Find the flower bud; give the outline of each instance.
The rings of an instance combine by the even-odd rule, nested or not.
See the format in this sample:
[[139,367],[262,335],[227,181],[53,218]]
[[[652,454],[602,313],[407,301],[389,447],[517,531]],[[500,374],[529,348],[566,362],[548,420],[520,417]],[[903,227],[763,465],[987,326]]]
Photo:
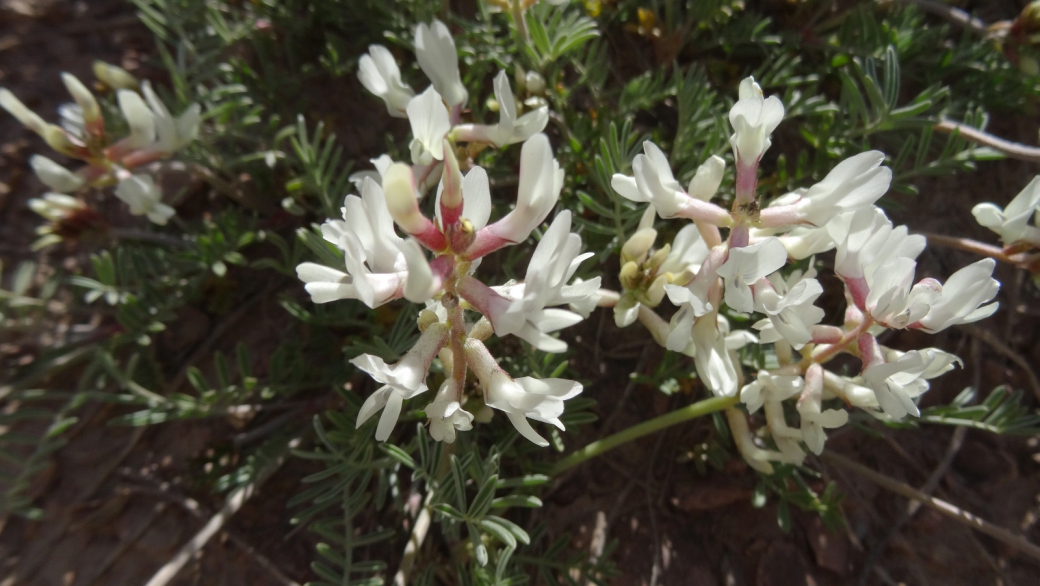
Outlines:
[[640,279],[640,273],[638,264],[633,261],[629,261],[622,266],[619,274],[619,278],[622,284],[625,289],[634,289],[638,288]]
[[443,141],[444,161],[444,167],[442,177],[443,190],[440,199],[440,212],[443,223],[442,229],[446,229],[447,226],[452,225],[458,220],[463,208],[463,178],[456,156],[449,140],[446,137]]
[[384,173],[382,186],[389,211],[391,216],[404,232],[411,234],[421,232],[425,225],[424,218],[418,208],[416,189],[412,170],[409,165],[402,163],[393,163]]
[[656,240],[657,232],[652,228],[645,228],[638,231],[629,238],[623,246],[621,252],[621,259],[622,263],[627,263],[633,261],[640,264],[645,258],[645,256]]
[[70,139],[65,131],[57,125],[50,124],[45,126],[41,135],[47,144],[56,151],[67,155],[74,156],[79,148]]
[[651,270],[657,270],[664,263],[671,251],[671,244],[665,244],[662,248],[658,249],[650,258],[646,263],[647,268]]
[[89,129],[90,125],[101,118],[101,112],[100,107],[96,99],[90,90],[76,77],[68,73],[63,72],[61,75],[64,85],[82,111],[84,121]]
[[439,322],[439,318],[434,311],[427,309],[420,310],[417,320],[417,325],[420,331],[423,332],[431,325]]
[[84,185],[84,179],[50,159],[41,155],[35,155],[30,158],[30,163],[39,180],[56,192],[63,193],[72,193]]
[[118,90],[124,89],[129,90],[136,90],[139,86],[139,81],[132,75],[123,68],[99,60],[94,62],[93,67],[93,71],[97,79],[102,83],[111,89]]
[[526,74],[526,89],[529,94],[541,94],[545,92],[546,88],[546,83],[544,78],[538,73],[534,71],[531,71]]
[[659,275],[653,282],[647,290],[646,295],[649,306],[654,307],[660,304],[665,294],[665,287],[668,283],[668,278],[664,275]]
[[12,93],[6,89],[0,89],[0,105],[19,121],[23,125],[37,134],[43,135],[47,126],[46,122],[34,112],[27,107]]

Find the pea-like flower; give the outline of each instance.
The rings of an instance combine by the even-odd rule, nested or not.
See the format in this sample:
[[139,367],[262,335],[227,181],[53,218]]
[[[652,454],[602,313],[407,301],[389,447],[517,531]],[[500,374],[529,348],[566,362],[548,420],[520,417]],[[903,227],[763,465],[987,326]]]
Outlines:
[[[1035,246],[1040,246],[1040,229],[1035,224],[1040,213],[1040,176],[1036,177],[1003,209],[990,202],[980,203],[973,207],[972,213],[980,224],[999,234],[1005,246],[1010,246],[1018,242],[1025,242]],[[1029,224],[1032,218],[1034,224]]]

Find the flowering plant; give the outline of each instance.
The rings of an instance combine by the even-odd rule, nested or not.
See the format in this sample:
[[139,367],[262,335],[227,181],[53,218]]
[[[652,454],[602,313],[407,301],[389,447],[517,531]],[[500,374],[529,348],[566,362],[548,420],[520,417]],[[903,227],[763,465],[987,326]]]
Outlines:
[[[37,177],[52,191],[30,202],[30,208],[55,224],[41,228],[42,239],[37,243],[38,248],[60,240],[61,222],[74,222],[90,211],[86,204],[70,195],[85,189],[115,186],[114,194],[128,205],[132,215],[144,215],[155,224],[164,225],[175,213],[173,208],[162,202],[162,193],[151,175],[131,172],[160,159],[169,157],[196,139],[201,116],[199,104],[193,104],[177,117],[173,116],[147,80],[141,83],[120,67],[97,61],[93,70],[100,83],[115,93],[122,119],[113,122],[110,115],[108,130],[103,108],[95,96],[79,79],[68,73],[62,73],[62,81],[75,101],[60,108],[61,125],[48,123],[27,107],[9,90],[0,88],[0,105],[27,128],[41,136],[57,153],[85,162],[85,166],[73,171],[42,155],[34,155],[30,162]],[[111,127],[126,123],[130,133],[118,140],[113,140]]]
[[[274,537],[249,546],[224,526],[231,542],[281,583],[494,585],[528,583],[686,582],[706,574],[742,581],[731,559],[763,581],[786,582],[773,566],[777,557],[831,563],[829,547],[854,533],[865,553],[824,568],[848,581],[851,564],[869,581],[874,560],[905,582],[885,543],[913,513],[896,502],[879,502],[877,519],[860,519],[841,467],[949,515],[956,505],[930,496],[962,445],[966,431],[1036,436],[1040,425],[1031,397],[1000,384],[1040,386],[1029,363],[1031,289],[1005,277],[1040,274],[1040,183],[985,163],[1004,156],[1040,161],[1040,152],[987,134],[988,111],[1022,124],[1038,89],[993,47],[1001,29],[954,18],[955,36],[917,3],[582,2],[562,0],[239,2],[132,0],[157,41],[155,52],[123,51],[123,69],[98,62],[89,86],[66,72],[61,78],[74,103],[61,105],[26,82],[36,69],[4,69],[0,103],[10,114],[0,168],[0,213],[8,214],[3,250],[22,260],[0,283],[0,452],[0,508],[50,523],[47,507],[93,507],[107,497],[107,480],[85,501],[51,498],[52,481],[94,471],[52,456],[63,441],[92,436],[98,422],[165,426],[115,452],[118,504],[161,496],[181,504],[227,502],[147,583],[163,586],[186,564],[218,564],[205,545],[230,517],[258,509],[281,515]],[[857,464],[842,454],[914,477],[944,434],[896,432],[931,425],[957,426],[943,460],[920,491]],[[982,523],[984,498],[966,499],[972,526],[1040,559],[1036,546]],[[45,218],[34,251],[18,249],[26,209]],[[92,20],[71,25],[66,43],[105,44]],[[5,62],[35,55],[19,32],[2,49]],[[1028,480],[1030,443],[1001,459]],[[706,551],[681,536],[710,525],[736,529],[713,533]],[[112,199],[125,203],[135,227],[109,227]],[[82,575],[65,556],[50,557],[46,575]],[[37,195],[17,180],[22,160],[47,187]],[[988,467],[978,495],[1012,493]],[[1001,181],[1027,186],[1013,199],[984,192]],[[57,152],[56,160],[21,152],[43,143]],[[45,543],[44,551],[71,551],[82,543],[72,543]],[[1000,311],[1003,335],[983,320]],[[27,107],[59,113],[53,125]],[[14,516],[2,531],[30,531]],[[18,548],[11,559],[46,558]],[[94,2],[73,7],[98,18]],[[1018,563],[1002,549],[999,568]]]
[[[529,418],[562,428],[563,402],[582,392],[580,383],[562,379],[511,378],[497,363],[482,342],[491,335],[514,335],[547,352],[563,352],[568,345],[548,334],[580,322],[596,305],[599,279],[569,285],[576,270],[592,253],[581,254],[581,237],[570,232],[571,212],[560,212],[543,235],[532,257],[524,281],[491,288],[473,276],[483,257],[502,248],[524,242],[556,206],[565,178],[543,133],[549,113],[544,106],[517,118],[515,101],[504,70],[495,77],[494,89],[501,113],[499,125],[457,124],[467,94],[460,80],[454,44],[443,22],[419,25],[415,35],[416,57],[433,84],[418,97],[401,81],[398,67],[386,49],[374,44],[360,62],[359,78],[368,90],[385,101],[389,114],[408,117],[414,137],[411,143],[412,165],[391,161],[387,155],[375,160],[381,185],[370,174],[357,176],[362,196],[348,195],[343,206],[343,220],[329,220],[320,227],[323,237],[343,251],[346,272],[307,261],[295,269],[316,303],[355,298],[373,308],[398,298],[428,305],[419,315],[420,340],[399,362],[389,366],[380,358],[365,353],[350,362],[384,385],[368,398],[357,415],[358,428],[382,408],[375,438],[387,441],[405,401],[426,391],[427,371],[437,356],[450,374],[426,408],[432,438],[452,443],[458,430],[470,430],[475,415],[465,410],[467,372],[471,367],[483,387],[483,404],[504,412],[519,432],[537,445],[549,445],[528,422]],[[473,165],[464,176],[456,154],[460,142],[482,142],[498,147],[522,141],[517,206],[502,218],[489,224],[492,207],[487,171]],[[424,186],[436,184],[435,217],[431,220],[418,209]],[[466,310],[483,314],[477,322],[468,324]],[[394,225],[410,238],[397,236]],[[435,255],[428,261],[423,248]]]
[[[661,150],[650,141],[632,163],[634,177],[615,174],[611,186],[626,199],[649,203],[639,231],[624,245],[620,278],[625,290],[614,305],[617,325],[625,327],[638,318],[667,349],[693,355],[698,375],[716,396],[738,398],[753,413],[764,406],[768,429],[777,450],[762,449],[753,441],[743,415],[732,406],[726,411],[737,445],[748,464],[769,474],[772,461],[801,465],[806,455],[800,445],[819,455],[826,440],[824,429],[843,426],[848,420],[846,409],[823,409],[823,400],[835,398],[880,418],[897,420],[920,413],[914,400],[930,388],[927,381],[953,368],[959,358],[935,348],[903,353],[880,346],[876,337],[887,329],[916,329],[933,334],[953,325],[974,322],[994,314],[999,283],[991,277],[995,262],[986,258],[956,272],[944,284],[929,277],[914,284],[915,259],[925,247],[925,237],[909,234],[905,226],[894,227],[875,202],[888,190],[892,176],[881,152],[868,151],[842,161],[820,182],[761,206],[756,194],[758,165],[784,115],[783,103],[775,96],[766,97],[751,77],[740,83],[739,98],[729,113],[734,132],[730,138],[736,167],[736,193],[729,211],[711,202],[723,177],[723,159],[712,157],[700,167],[685,192],[675,179]],[[814,304],[824,291],[816,276],[814,255],[836,249],[835,272],[843,283],[848,304],[842,328],[820,324],[826,313]],[[773,343],[779,367],[760,371],[748,385],[735,350],[754,343]],[[693,220],[676,235],[674,250],[669,245],[651,254],[656,234],[651,226],[656,216]],[[822,365],[845,351],[862,361],[860,376],[845,376],[825,370]],[[723,307],[736,314],[763,313],[750,331],[730,335]],[[666,296],[680,308],[667,324],[653,310]],[[790,427],[781,403],[795,399],[801,425]],[[781,271],[790,261],[808,259],[808,264],[785,275]],[[719,228],[730,228],[724,242]],[[998,215],[984,207],[983,217]]]

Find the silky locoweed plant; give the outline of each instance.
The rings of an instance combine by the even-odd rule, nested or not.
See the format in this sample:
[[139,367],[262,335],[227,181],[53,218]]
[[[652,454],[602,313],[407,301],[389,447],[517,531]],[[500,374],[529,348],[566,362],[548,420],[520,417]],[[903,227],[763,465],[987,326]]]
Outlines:
[[[931,379],[953,368],[959,358],[936,347],[902,352],[879,345],[876,336],[888,329],[915,329],[933,334],[953,325],[973,322],[994,314],[998,303],[983,305],[996,295],[1000,284],[991,277],[996,262],[987,258],[956,271],[944,284],[929,277],[914,283],[915,259],[925,248],[925,238],[893,225],[875,202],[888,190],[892,175],[879,151],[867,151],[840,162],[819,184],[784,195],[761,208],[756,192],[758,164],[785,112],[777,96],[766,97],[751,77],[740,83],[739,98],[728,116],[734,131],[730,139],[736,166],[735,197],[730,211],[711,202],[723,177],[725,162],[715,155],[699,167],[686,192],[675,179],[663,152],[649,141],[631,163],[634,176],[614,175],[611,186],[624,198],[650,204],[638,230],[622,247],[621,294],[612,297],[617,325],[624,327],[639,319],[665,348],[693,356],[697,374],[717,397],[739,398],[751,413],[763,408],[775,450],[755,443],[744,414],[731,406],[726,412],[738,449],[750,466],[770,474],[773,461],[801,465],[806,455],[803,445],[816,455],[823,451],[826,429],[841,427],[849,420],[845,408],[824,408],[824,401],[837,398],[880,419],[898,420],[919,413],[915,400],[928,390]],[[814,255],[836,249],[835,272],[844,284],[847,305],[843,327],[820,325],[826,313],[814,304],[823,292],[814,268]],[[779,367],[758,372],[748,384],[735,350],[755,344],[773,344]],[[651,227],[656,216],[693,220],[679,231],[673,243],[652,251],[657,232]],[[863,361],[859,376],[845,376],[823,368],[831,358],[846,351]],[[722,305],[733,315],[761,314],[750,330],[731,331]],[[666,297],[679,308],[668,323],[653,310]],[[801,422],[790,425],[782,404],[793,399]],[[783,273],[789,262],[807,260],[807,267]],[[975,213],[992,223],[993,209]],[[1024,227],[1012,236],[1017,240],[1031,235]],[[719,228],[730,229],[724,241]]]
[[[195,140],[201,118],[199,104],[193,104],[177,117],[172,114],[147,81],[139,82],[125,70],[102,62],[95,62],[94,74],[103,85],[115,91],[119,110],[124,120],[106,123],[104,110],[95,95],[75,76],[63,72],[62,80],[74,101],[59,108],[60,125],[48,123],[27,107],[10,91],[0,88],[0,105],[27,127],[38,134],[58,153],[85,162],[84,167],[71,171],[43,155],[34,155],[29,162],[37,176],[52,191],[30,202],[31,208],[52,223],[39,229],[42,236],[36,247],[59,241],[65,224],[83,222],[85,214],[92,214],[87,205],[72,195],[86,188],[102,188],[115,185],[114,194],[128,205],[133,215],[144,215],[153,223],[163,225],[175,214],[173,208],[162,202],[162,193],[150,174],[132,172],[158,160],[169,157]],[[128,126],[128,134],[118,139],[112,135],[113,126]]]
[[[375,44],[359,63],[359,77],[365,87],[384,101],[391,115],[408,117],[413,133],[410,164],[393,161],[386,155],[374,161],[378,171],[355,176],[361,194],[346,196],[342,220],[330,219],[321,226],[322,237],[342,250],[346,271],[312,263],[299,264],[296,271],[315,303],[355,298],[373,308],[401,297],[427,306],[419,315],[420,340],[397,363],[388,366],[381,358],[364,353],[351,361],[383,386],[366,399],[357,417],[358,427],[382,409],[375,436],[380,442],[388,439],[406,400],[428,391],[425,381],[432,362],[438,356],[449,375],[425,409],[432,438],[452,443],[458,430],[470,430],[475,416],[464,409],[467,369],[472,369],[483,389],[483,403],[503,412],[522,435],[542,447],[549,443],[534,430],[528,418],[562,427],[563,402],[582,392],[578,382],[560,379],[510,378],[482,342],[492,335],[514,335],[547,352],[563,352],[568,346],[549,334],[581,321],[597,305],[599,278],[569,284],[580,263],[592,254],[581,254],[581,238],[570,232],[571,212],[561,211],[543,235],[532,256],[524,281],[491,288],[473,276],[483,257],[502,248],[524,242],[547,217],[559,198],[565,177],[542,130],[549,116],[545,105],[519,117],[506,72],[498,73],[493,84],[501,118],[496,125],[462,124],[459,117],[468,95],[460,79],[454,42],[443,24],[435,20],[432,25],[419,24],[415,38],[417,60],[433,84],[418,96],[401,81],[399,69],[388,50]],[[489,225],[492,208],[488,174],[477,165],[463,175],[455,148],[463,142],[501,147],[522,141],[517,204],[512,211]],[[434,219],[425,216],[417,205],[426,189],[437,184]],[[467,320],[466,311],[481,313],[479,320]],[[395,233],[395,224],[408,238]],[[434,254],[429,261],[423,249]]]

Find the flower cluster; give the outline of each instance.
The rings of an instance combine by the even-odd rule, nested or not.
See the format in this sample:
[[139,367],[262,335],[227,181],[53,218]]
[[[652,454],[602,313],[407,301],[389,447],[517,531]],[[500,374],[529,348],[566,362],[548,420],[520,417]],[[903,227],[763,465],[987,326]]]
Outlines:
[[[650,141],[632,163],[633,176],[615,174],[611,185],[623,198],[651,204],[639,229],[623,247],[620,279],[624,288],[614,307],[619,327],[640,320],[664,347],[693,356],[698,376],[717,397],[738,397],[752,414],[762,408],[775,449],[763,447],[753,439],[744,414],[731,408],[727,414],[740,451],[751,466],[768,473],[771,461],[801,464],[807,450],[818,454],[824,449],[825,429],[843,426],[849,418],[846,409],[824,409],[824,401],[835,398],[878,417],[896,419],[920,414],[914,400],[930,388],[927,381],[953,368],[957,357],[933,348],[902,353],[879,345],[876,336],[886,329],[915,329],[930,333],[985,318],[998,309],[993,300],[1000,284],[991,277],[995,262],[988,258],[958,270],[944,284],[930,277],[915,281],[916,259],[925,247],[925,237],[909,234],[906,226],[894,226],[875,202],[888,190],[892,175],[879,151],[864,152],[840,162],[819,184],[781,196],[762,208],[756,194],[758,166],[785,111],[777,96],[766,97],[751,77],[740,83],[739,98],[728,115],[734,132],[730,139],[736,169],[735,196],[730,210],[711,202],[724,176],[724,160],[713,156],[699,168],[685,191],[675,178],[662,151]],[[1003,212],[988,203],[974,209],[981,222],[1003,234],[1006,244],[1036,237],[1026,223],[1036,209],[1039,193],[1036,181]],[[848,303],[843,327],[821,325],[825,312],[814,304],[824,291],[815,274],[815,255],[835,249],[835,273],[843,282]],[[773,344],[779,368],[761,371],[747,384],[735,349],[752,342]],[[680,231],[672,245],[653,251],[655,216],[693,220]],[[825,370],[823,365],[839,352],[851,352],[863,361],[859,376],[844,376]],[[732,335],[721,311],[724,304],[731,314],[759,314],[750,331]],[[666,297],[679,308],[667,323],[652,310]],[[789,425],[782,402],[796,400],[799,426]],[[792,261],[805,261],[800,269],[784,269]],[[724,241],[719,228],[730,229]]]
[[[401,80],[399,68],[387,49],[376,45],[361,59],[359,77],[367,89],[384,100],[390,115],[407,116],[412,126],[411,163],[395,162],[385,155],[374,161],[378,170],[356,177],[360,195],[346,196],[342,220],[330,219],[319,228],[324,238],[342,251],[345,266],[334,268],[312,263],[299,264],[296,271],[316,304],[354,298],[373,308],[400,298],[425,305],[418,318],[420,340],[397,362],[388,366],[381,358],[365,354],[351,361],[383,386],[366,399],[358,415],[358,427],[382,409],[375,437],[382,442],[389,437],[406,400],[426,392],[428,371],[434,359],[439,359],[448,375],[425,410],[433,439],[453,443],[457,431],[470,430],[475,416],[466,410],[467,372],[471,368],[483,390],[481,398],[485,406],[502,411],[522,435],[539,445],[549,445],[532,427],[529,418],[562,428],[563,402],[582,392],[580,383],[561,379],[512,378],[502,369],[483,342],[491,335],[514,335],[547,352],[563,352],[567,345],[549,334],[579,322],[597,305],[599,278],[583,282],[572,279],[580,263],[592,255],[581,253],[581,237],[570,232],[572,215],[567,210],[557,214],[537,245],[523,281],[490,287],[473,276],[484,255],[524,241],[548,216],[558,200],[564,177],[546,136],[540,133],[549,115],[544,106],[519,117],[506,73],[498,73],[494,88],[502,120],[495,126],[459,123],[467,93],[460,79],[454,43],[445,25],[437,21],[417,28],[415,42],[417,60],[433,84],[418,96]],[[487,171],[472,164],[464,174],[457,154],[461,142],[501,146],[522,141],[517,203],[509,213],[491,223],[491,194]],[[419,204],[424,189],[437,184],[434,217],[422,213]],[[477,320],[467,319],[466,311],[481,313]]]
[[[84,204],[70,196],[85,188],[115,186],[115,195],[129,205],[132,215],[143,215],[156,224],[165,224],[176,212],[163,202],[161,192],[150,175],[131,172],[153,162],[168,157],[192,142],[196,137],[201,116],[199,107],[196,103],[175,118],[147,81],[139,82],[123,69],[98,61],[94,67],[95,75],[102,84],[114,91],[123,120],[107,125],[102,105],[91,91],[73,75],[64,72],[61,79],[75,102],[63,105],[59,110],[61,125],[46,122],[6,89],[0,89],[0,105],[27,127],[38,134],[58,153],[84,162],[85,166],[72,171],[41,155],[34,155],[30,162],[37,176],[52,192],[30,203],[32,209],[51,221],[66,217],[70,210],[86,208]],[[111,126],[128,126],[128,134],[118,140],[111,135]]]
[[[464,123],[460,120],[469,96],[461,78],[455,44],[447,25],[435,19],[431,24],[421,24],[417,27],[414,40],[416,60],[432,84],[418,96],[411,87],[402,81],[400,70],[391,52],[381,45],[372,45],[360,59],[358,77],[365,88],[383,100],[390,115],[408,119],[412,130],[411,159],[420,194],[438,182],[445,158],[444,141],[476,143],[500,147],[523,142],[544,129],[548,121],[548,109],[543,99],[534,96],[518,104],[505,71],[500,71],[494,80],[494,92],[500,120],[492,125]],[[545,82],[537,73],[531,72],[521,78],[528,93],[537,94],[544,90]],[[376,166],[381,177],[386,165],[378,162]],[[520,115],[522,107],[527,107],[531,110]]]

